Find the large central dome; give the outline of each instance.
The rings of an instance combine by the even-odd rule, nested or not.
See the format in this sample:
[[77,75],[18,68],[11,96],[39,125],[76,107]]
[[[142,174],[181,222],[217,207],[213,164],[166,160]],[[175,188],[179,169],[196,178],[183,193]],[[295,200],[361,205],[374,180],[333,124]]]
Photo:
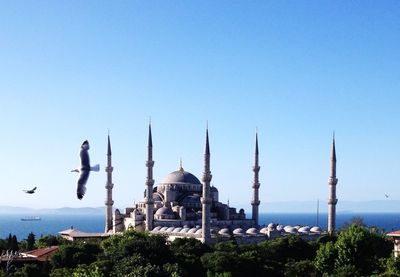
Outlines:
[[197,177],[190,173],[183,170],[182,166],[179,170],[172,172],[165,177],[161,182],[160,184],[201,184],[201,183]]

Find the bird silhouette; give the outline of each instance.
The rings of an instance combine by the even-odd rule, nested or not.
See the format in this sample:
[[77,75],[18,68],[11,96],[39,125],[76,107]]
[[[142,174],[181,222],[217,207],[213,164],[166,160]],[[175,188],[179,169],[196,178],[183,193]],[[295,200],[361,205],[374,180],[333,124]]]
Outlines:
[[23,190],[24,192],[28,194],[32,194],[36,192],[34,191],[38,188],[36,187],[32,188],[34,189],[27,190]]
[[76,172],[80,173],[77,183],[77,195],[78,199],[82,199],[86,191],[86,184],[88,180],[90,173],[90,171],[99,171],[99,168],[100,169],[98,164],[92,167],[90,165],[90,161],[88,151],[90,148],[89,143],[86,139],[82,144],[81,146],[80,155],[81,164],[80,168],[75,169],[70,171],[72,172]]

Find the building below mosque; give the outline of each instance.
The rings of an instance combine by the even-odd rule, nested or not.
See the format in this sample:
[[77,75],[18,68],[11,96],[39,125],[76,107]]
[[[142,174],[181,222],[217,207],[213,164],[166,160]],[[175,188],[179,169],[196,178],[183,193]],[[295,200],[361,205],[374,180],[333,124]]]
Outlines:
[[[107,175],[106,224],[105,233],[118,233],[130,229],[149,232],[153,234],[165,234],[171,239],[179,237],[194,237],[205,243],[211,243],[216,239],[225,239],[234,238],[242,242],[256,242],[275,237],[292,234],[300,235],[308,239],[312,239],[321,234],[322,230],[317,226],[312,227],[306,226],[284,226],[272,223],[266,226],[259,226],[258,209],[260,204],[259,195],[259,169],[258,137],[256,136],[252,187],[252,197],[251,201],[252,209],[251,218],[247,218],[244,209],[237,209],[219,201],[217,186],[209,186],[212,178],[210,167],[210,153],[208,129],[206,133],[206,144],[204,158],[204,170],[201,182],[194,174],[184,170],[181,162],[179,169],[168,174],[161,182],[154,186],[153,171],[154,163],[153,159],[151,126],[149,124],[147,171],[144,196],[143,200],[137,203],[132,207],[128,207],[122,212],[116,209],[113,215],[112,208],[113,203],[112,196],[112,174],[110,138],[108,136],[108,164],[106,168]],[[335,190],[332,194],[332,189],[336,189],[336,156],[333,140],[331,171],[329,186],[331,190],[330,197],[330,205],[334,207],[337,201]],[[330,216],[334,226],[335,213]]]

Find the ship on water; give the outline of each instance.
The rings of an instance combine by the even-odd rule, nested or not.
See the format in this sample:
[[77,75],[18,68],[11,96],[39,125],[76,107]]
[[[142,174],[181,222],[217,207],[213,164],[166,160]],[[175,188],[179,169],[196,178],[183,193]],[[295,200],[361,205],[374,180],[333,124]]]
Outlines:
[[40,221],[41,219],[41,217],[37,216],[27,216],[29,217],[25,217],[21,218],[21,221]]

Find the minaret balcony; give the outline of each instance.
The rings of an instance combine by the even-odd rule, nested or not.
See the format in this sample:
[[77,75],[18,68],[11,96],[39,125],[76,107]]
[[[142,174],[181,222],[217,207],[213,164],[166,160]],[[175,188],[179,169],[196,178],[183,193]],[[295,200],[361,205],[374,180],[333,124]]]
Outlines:
[[107,183],[105,186],[106,189],[113,189],[114,185],[113,183],[109,183],[111,184]]
[[254,201],[255,200],[251,201],[251,205],[254,205],[259,206],[260,204],[260,200]]
[[210,174],[205,174],[202,179],[203,182],[211,182],[212,178],[212,175]]
[[260,187],[260,183],[255,183],[257,184],[253,184],[252,187],[254,189],[259,189]]
[[328,204],[331,205],[336,205],[338,201],[338,199],[328,199]]
[[212,198],[210,197],[201,197],[201,203],[204,204],[211,204],[212,202]]
[[106,199],[105,201],[105,205],[107,206],[111,206],[115,203],[113,202],[115,201],[111,200]]

